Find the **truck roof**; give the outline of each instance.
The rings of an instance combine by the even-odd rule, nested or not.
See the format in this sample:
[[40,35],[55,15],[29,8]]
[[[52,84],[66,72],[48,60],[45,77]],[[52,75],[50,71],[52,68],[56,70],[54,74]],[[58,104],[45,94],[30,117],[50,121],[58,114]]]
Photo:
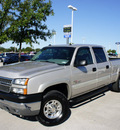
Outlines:
[[104,47],[100,45],[90,44],[71,44],[73,45],[69,44],[61,44],[59,45],[49,45],[49,47],[75,47],[75,48],[84,46],[93,47],[102,47],[102,48]]

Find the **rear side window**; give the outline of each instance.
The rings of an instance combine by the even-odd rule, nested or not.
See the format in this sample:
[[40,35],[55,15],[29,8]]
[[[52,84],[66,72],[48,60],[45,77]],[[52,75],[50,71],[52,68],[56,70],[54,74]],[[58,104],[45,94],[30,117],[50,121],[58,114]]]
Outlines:
[[93,49],[97,63],[107,62],[105,61],[107,61],[106,56],[103,50],[103,48],[99,48],[93,47]]

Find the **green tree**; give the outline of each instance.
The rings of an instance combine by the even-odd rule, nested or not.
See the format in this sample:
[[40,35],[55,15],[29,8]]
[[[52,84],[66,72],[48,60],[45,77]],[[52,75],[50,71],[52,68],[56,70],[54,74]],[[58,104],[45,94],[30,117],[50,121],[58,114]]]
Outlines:
[[9,50],[9,52],[13,52],[17,51],[17,48],[15,47],[10,47]]
[[112,50],[110,49],[106,52],[111,53],[116,53],[116,50]]
[[50,0],[47,2],[44,0],[19,0],[19,1],[15,9],[14,14],[14,19],[10,25],[10,29],[9,27],[8,32],[11,32],[9,36],[13,42],[15,42],[19,44],[19,59],[20,57],[21,50],[22,46],[22,42],[23,44],[24,42],[31,45],[31,47],[33,43],[38,43],[37,40],[40,39],[44,40],[46,41],[48,36],[50,39],[51,34],[47,27],[47,25],[45,23],[47,19],[47,16],[52,15],[53,15],[53,11],[52,9],[51,2]]
[[0,0],[0,44],[1,44],[7,41],[8,39],[6,32],[6,27],[10,21],[9,11],[11,8],[11,4],[12,4],[11,0]]
[[33,51],[35,50],[30,47],[27,47],[26,50],[28,52]]
[[5,50],[5,48],[4,47],[0,47],[0,53],[4,52]]
[[14,12],[13,11],[17,4],[19,0],[0,0],[0,44],[1,44],[9,40],[8,34],[9,35],[8,29],[10,24],[13,19],[13,16]]
[[35,50],[30,47],[27,47],[22,49],[23,52],[27,52],[27,53]]
[[111,53],[111,49],[110,49],[106,52]]
[[39,52],[41,49],[40,48],[36,48],[36,52]]

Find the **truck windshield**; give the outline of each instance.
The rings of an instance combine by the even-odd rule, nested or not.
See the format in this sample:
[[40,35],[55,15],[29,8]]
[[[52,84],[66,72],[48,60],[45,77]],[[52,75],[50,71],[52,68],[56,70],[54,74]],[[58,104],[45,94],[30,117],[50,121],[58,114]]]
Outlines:
[[44,48],[33,57],[32,60],[33,61],[48,62],[57,64],[62,65],[69,65],[71,61],[75,48],[73,47],[46,47]]

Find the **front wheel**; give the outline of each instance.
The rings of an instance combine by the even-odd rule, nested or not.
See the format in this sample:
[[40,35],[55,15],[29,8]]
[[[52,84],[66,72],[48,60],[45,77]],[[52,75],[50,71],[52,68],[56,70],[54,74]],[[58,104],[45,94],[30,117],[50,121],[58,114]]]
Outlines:
[[68,102],[65,96],[61,92],[54,90],[47,93],[47,94],[43,96],[43,99],[40,112],[38,116],[37,115],[37,119],[39,120],[39,122],[46,126],[50,126],[57,125],[63,122],[67,117],[69,111],[69,107]]
[[119,76],[116,82],[112,84],[112,91],[116,92],[120,92],[120,78]]

